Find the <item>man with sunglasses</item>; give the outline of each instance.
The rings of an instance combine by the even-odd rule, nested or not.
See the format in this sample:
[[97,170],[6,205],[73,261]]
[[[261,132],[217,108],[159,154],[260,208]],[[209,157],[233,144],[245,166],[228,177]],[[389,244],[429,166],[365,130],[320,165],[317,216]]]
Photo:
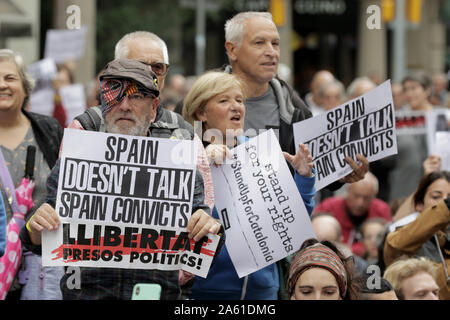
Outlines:
[[[176,127],[161,128],[152,126],[155,118],[158,105],[159,90],[157,77],[146,64],[133,59],[118,59],[109,63],[100,75],[101,109],[104,126],[101,131],[138,136],[147,136],[161,138],[172,138],[171,133]],[[181,299],[181,292],[178,271],[102,268],[81,268],[80,277],[80,289],[74,288],[70,289],[68,284],[71,274],[65,274],[61,280],[61,288],[63,295],[63,299],[113,299],[130,300],[134,285],[138,283],[156,283],[162,287],[161,299]],[[47,181],[48,193],[46,203],[39,207],[27,222],[26,228],[22,229],[20,236],[25,246],[40,254],[41,248],[41,234],[44,229],[53,230],[59,227],[59,219],[55,209],[59,172],[59,159]],[[208,233],[216,234],[222,229],[220,223],[209,215],[209,207],[204,202],[204,192],[202,176],[196,171],[192,214],[188,220],[187,229],[190,238],[197,241]]]

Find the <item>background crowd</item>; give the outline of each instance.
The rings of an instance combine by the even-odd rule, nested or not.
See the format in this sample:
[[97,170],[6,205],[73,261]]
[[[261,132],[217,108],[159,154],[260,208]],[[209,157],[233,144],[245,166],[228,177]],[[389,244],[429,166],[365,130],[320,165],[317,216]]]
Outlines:
[[[398,154],[370,163],[367,172],[360,177],[339,181],[338,185],[314,193],[313,187],[303,188],[314,175],[308,151],[302,148],[296,154],[291,137],[279,136],[286,159],[296,171],[294,177],[304,202],[308,205],[316,238],[306,241],[296,254],[286,259],[284,267],[278,264],[254,273],[247,279],[239,279],[233,268],[225,245],[221,250],[218,263],[210,271],[210,278],[203,281],[190,277],[182,281],[184,297],[198,299],[278,299],[450,299],[450,173],[442,168],[440,156],[428,154],[426,134],[397,136]],[[235,48],[234,38],[227,38],[226,50],[231,65],[196,78],[174,73],[166,78],[168,65],[167,49],[158,37],[143,32],[129,37],[116,47],[115,58],[135,59],[150,65],[159,84],[159,103],[153,119],[175,115],[177,121],[202,121],[203,130],[215,128],[223,131],[225,138],[227,129],[247,129],[249,120],[254,128],[263,128],[260,117],[273,118],[279,128],[286,124],[278,118],[279,106],[277,87],[284,95],[288,87],[280,77],[273,78],[277,70],[276,43],[272,43],[273,65],[263,86],[257,86],[258,82],[242,78],[258,71],[245,69],[252,61],[242,62],[244,53]],[[35,84],[26,74],[23,64],[11,50],[1,49],[0,54],[0,148],[13,185],[18,189],[23,184],[24,168],[32,161],[32,174],[27,177],[34,182],[31,205],[23,213],[22,220],[30,222],[33,210],[44,202],[46,194],[45,183],[57,160],[63,127],[74,126],[67,117],[59,96],[55,95],[53,117],[46,117],[30,112],[28,102]],[[301,98],[296,92],[288,92],[294,115],[301,122],[309,112],[315,116],[338,106],[375,88],[383,81],[368,76],[354,79],[347,88],[329,70],[317,70],[310,84],[310,92]],[[429,111],[450,108],[447,74],[430,75],[415,73],[406,76],[400,83],[391,83],[395,111]],[[59,282],[63,274],[62,268],[43,268],[38,253],[25,248],[16,254],[24,256],[6,299],[62,299]],[[20,202],[20,196],[11,197],[5,177],[1,175],[0,220],[0,247],[4,252],[5,226],[16,215],[13,202]],[[209,163],[218,163],[226,154],[225,142],[202,141]],[[74,66],[69,63],[58,66],[58,72],[52,84],[56,89],[73,82],[71,74]],[[96,78],[87,94],[87,108],[104,104],[100,87],[100,78]],[[267,17],[256,16],[246,27],[264,30]],[[202,172],[206,192],[213,185],[207,173]],[[24,272],[26,263],[37,268],[33,275]],[[39,221],[26,228],[32,234]],[[212,217],[219,218],[211,200]],[[264,110],[257,100],[264,96]],[[232,139],[231,148],[242,142]],[[34,157],[30,156],[30,146],[34,147]],[[152,53],[166,52],[159,56]]]

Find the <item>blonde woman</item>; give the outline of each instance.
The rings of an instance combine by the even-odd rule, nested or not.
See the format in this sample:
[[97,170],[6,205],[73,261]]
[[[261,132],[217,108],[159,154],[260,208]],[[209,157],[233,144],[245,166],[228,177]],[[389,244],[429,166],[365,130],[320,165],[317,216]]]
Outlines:
[[[231,148],[246,140],[243,130],[245,113],[245,86],[235,75],[213,71],[204,74],[196,81],[184,100],[183,117],[194,126],[197,133],[200,127],[206,152],[211,164],[221,164]],[[232,263],[225,245],[220,252],[206,279],[196,277],[192,290],[191,299],[211,299],[226,300],[247,299],[258,300],[267,299],[274,300],[278,298],[278,291],[280,287],[278,270],[276,264],[269,265],[265,268],[240,279],[237,274]],[[286,159],[296,169],[295,180],[310,215],[315,204],[313,198],[314,194],[315,172],[309,150],[302,144],[295,156],[284,153]],[[218,219],[218,211],[214,208],[213,217]]]

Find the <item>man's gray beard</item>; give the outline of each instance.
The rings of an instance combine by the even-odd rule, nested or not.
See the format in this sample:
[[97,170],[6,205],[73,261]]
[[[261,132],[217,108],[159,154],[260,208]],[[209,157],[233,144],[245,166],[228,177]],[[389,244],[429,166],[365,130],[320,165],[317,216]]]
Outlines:
[[123,131],[116,125],[115,124],[105,120],[105,128],[106,132],[111,133],[128,135],[137,136],[147,136],[150,125],[150,121],[145,121],[148,119],[141,120],[133,116],[133,118],[136,124],[132,127],[127,130]]

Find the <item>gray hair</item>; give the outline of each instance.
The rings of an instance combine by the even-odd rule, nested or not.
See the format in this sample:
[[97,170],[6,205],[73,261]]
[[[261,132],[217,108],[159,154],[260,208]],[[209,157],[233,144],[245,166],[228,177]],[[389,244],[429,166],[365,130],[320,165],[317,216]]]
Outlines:
[[0,61],[8,61],[13,63],[16,65],[19,75],[21,79],[25,94],[25,98],[22,105],[23,109],[28,103],[35,86],[35,80],[28,74],[26,70],[26,66],[22,57],[22,56],[9,49],[0,49]]
[[355,93],[357,87],[361,84],[365,82],[367,83],[374,88],[376,87],[376,84],[369,78],[365,76],[361,77],[359,77],[353,80],[350,84],[347,89],[347,96],[349,97],[353,97]]
[[359,185],[364,184],[371,184],[373,188],[375,195],[378,194],[379,190],[379,182],[377,178],[374,174],[369,171],[365,174],[364,178],[356,182],[348,184],[347,189],[351,186]]
[[238,48],[241,44],[243,39],[245,22],[250,18],[259,17],[267,19],[273,22],[271,13],[267,12],[260,12],[250,11],[248,12],[242,12],[237,14],[230,19],[226,21],[225,26],[225,40],[234,43]]
[[341,94],[342,99],[346,98],[345,97],[345,89],[343,83],[336,79],[334,79],[326,82],[320,87],[319,92],[319,96],[322,97],[323,97],[327,88],[333,85],[335,85],[339,87]]
[[167,46],[165,42],[159,37],[155,34],[151,32],[145,31],[134,31],[136,32],[129,33],[123,36],[117,43],[115,47],[115,59],[123,58],[127,58],[129,53],[129,49],[128,44],[130,40],[139,39],[143,39],[149,41],[153,41],[159,44],[161,48],[163,55],[164,63],[169,64],[169,59]]

